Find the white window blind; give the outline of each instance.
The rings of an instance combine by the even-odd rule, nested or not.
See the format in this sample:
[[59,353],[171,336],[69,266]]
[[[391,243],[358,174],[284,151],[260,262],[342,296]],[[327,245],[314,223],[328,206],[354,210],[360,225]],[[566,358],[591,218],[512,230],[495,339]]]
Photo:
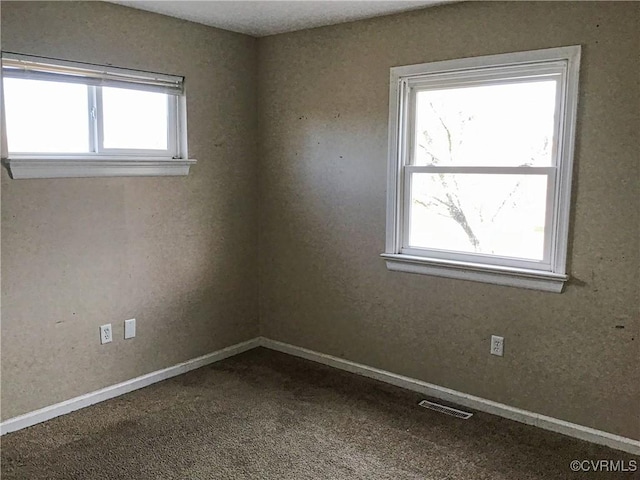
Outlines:
[[184,77],[130,70],[116,67],[87,64],[12,53],[7,53],[2,54],[2,73],[4,78],[17,78],[68,83],[77,83],[86,85],[145,90],[173,95],[182,95],[184,91]]

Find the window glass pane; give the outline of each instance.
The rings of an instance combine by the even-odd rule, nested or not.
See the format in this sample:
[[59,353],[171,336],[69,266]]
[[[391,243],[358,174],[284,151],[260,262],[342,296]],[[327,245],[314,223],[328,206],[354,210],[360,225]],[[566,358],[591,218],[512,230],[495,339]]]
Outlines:
[[545,220],[547,181],[547,175],[487,174],[451,174],[413,173],[411,183],[409,246],[477,254],[485,254],[536,260],[543,260],[545,234]]
[[8,151],[18,153],[76,153],[89,152],[89,130],[88,87],[83,85],[13,78],[3,78]]
[[104,145],[104,149],[135,149],[168,150],[168,95],[162,93],[106,87],[102,87]]
[[413,163],[417,165],[516,166],[551,166],[554,135],[554,121],[557,85],[555,80],[544,80],[518,83],[434,90],[416,91],[415,145]]

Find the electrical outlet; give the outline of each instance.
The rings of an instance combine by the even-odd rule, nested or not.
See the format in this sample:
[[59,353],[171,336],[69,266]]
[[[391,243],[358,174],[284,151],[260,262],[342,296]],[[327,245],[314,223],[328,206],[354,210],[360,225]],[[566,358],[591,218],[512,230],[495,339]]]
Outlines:
[[492,355],[503,356],[504,348],[504,337],[493,335],[491,337],[491,343],[490,352]]
[[134,338],[136,335],[136,320],[134,317],[133,319],[125,320],[124,325],[125,326],[124,331],[124,338],[127,339]]
[[101,344],[104,344],[112,342],[112,331],[111,324],[107,324],[100,326],[100,340]]

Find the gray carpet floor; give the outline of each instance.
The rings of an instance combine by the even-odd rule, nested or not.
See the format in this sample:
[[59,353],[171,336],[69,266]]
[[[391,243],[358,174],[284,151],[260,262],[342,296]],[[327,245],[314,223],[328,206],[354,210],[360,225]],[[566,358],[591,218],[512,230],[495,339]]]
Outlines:
[[256,349],[175,378],[2,437],[1,444],[1,479],[80,479],[352,479],[491,480],[639,478],[635,473],[572,473],[569,466],[572,460],[640,460],[632,455],[478,412],[469,420],[462,420],[418,407],[419,394],[265,349]]

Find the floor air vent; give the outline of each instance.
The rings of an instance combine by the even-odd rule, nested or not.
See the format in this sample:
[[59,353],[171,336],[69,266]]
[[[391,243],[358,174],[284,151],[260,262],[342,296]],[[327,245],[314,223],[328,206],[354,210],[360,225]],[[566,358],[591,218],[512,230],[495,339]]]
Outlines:
[[468,419],[474,414],[466,412],[425,400],[419,401],[419,406],[443,413],[452,416],[463,419]]

